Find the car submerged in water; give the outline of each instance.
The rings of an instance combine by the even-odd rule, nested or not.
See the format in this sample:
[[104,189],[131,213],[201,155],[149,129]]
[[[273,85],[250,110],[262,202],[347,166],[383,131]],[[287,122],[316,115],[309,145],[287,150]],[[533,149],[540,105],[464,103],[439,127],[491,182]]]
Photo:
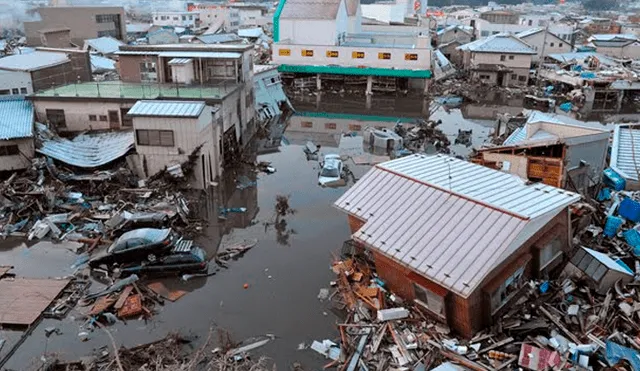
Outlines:
[[141,228],[124,233],[104,252],[91,259],[88,265],[93,268],[105,267],[109,270],[115,266],[123,273],[168,273],[172,272],[181,273],[201,272],[208,270],[208,265],[205,252],[200,248],[194,245],[193,241],[184,239],[171,229]]
[[325,154],[321,170],[319,174],[318,181],[319,185],[324,186],[336,182],[340,181],[342,177],[343,165],[342,161],[339,155],[335,154]]

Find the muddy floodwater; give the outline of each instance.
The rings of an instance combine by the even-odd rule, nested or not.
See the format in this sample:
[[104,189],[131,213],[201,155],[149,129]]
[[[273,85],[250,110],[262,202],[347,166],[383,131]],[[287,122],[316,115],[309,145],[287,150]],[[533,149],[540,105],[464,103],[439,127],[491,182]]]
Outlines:
[[[160,339],[170,332],[206,336],[211,325],[225,329],[238,341],[258,335],[273,334],[277,339],[251,354],[269,356],[282,371],[294,362],[299,362],[306,370],[319,369],[328,361],[311,350],[298,350],[301,344],[309,345],[313,340],[332,339],[338,335],[335,324],[339,321],[327,302],[320,302],[317,297],[319,290],[327,287],[335,275],[329,270],[333,254],[337,254],[349,234],[346,216],[333,207],[333,203],[352,184],[339,188],[322,188],[317,185],[319,166],[317,162],[307,160],[303,152],[303,144],[315,136],[313,132],[304,132],[289,126],[278,149],[270,148],[270,153],[257,155],[257,161],[270,161],[277,171],[272,174],[259,173],[246,179],[257,183],[237,189],[233,183],[236,174],[227,174],[224,191],[210,191],[198,207],[209,215],[209,224],[199,242],[211,256],[221,246],[247,239],[258,239],[258,244],[245,255],[211,277],[182,282],[178,279],[164,280],[169,287],[190,292],[174,303],[168,301],[162,306],[156,306],[157,313],[148,321],[134,319],[108,327],[118,344],[127,347]],[[36,369],[41,363],[41,357],[73,360],[111,347],[108,337],[98,329],[90,334],[87,342],[77,337],[83,323],[76,312],[71,312],[63,321],[45,319],[34,328],[4,366],[8,370]],[[29,247],[21,241],[7,240],[0,245],[0,265],[13,265],[19,277],[62,277],[71,274],[76,255],[62,246],[48,243],[30,243]],[[472,130],[472,146],[480,146],[492,132],[493,121],[490,117],[471,119],[460,109],[445,110],[441,108],[432,113],[431,120],[442,120],[441,128],[453,144],[459,130]],[[395,123],[388,118],[418,118],[423,114],[420,100],[407,100],[399,103],[385,113],[374,113],[392,127]],[[274,207],[276,195],[286,195],[295,213],[285,217],[286,223],[274,228]],[[2,330],[0,336],[8,342],[0,352],[1,359],[20,341],[23,331]],[[339,133],[323,132],[321,136],[330,140],[322,146],[322,153],[337,153]],[[219,207],[247,209],[244,213],[229,213],[226,220],[217,220]],[[465,156],[472,150],[468,145],[454,144],[451,148],[454,155]],[[357,179],[365,174],[369,167],[347,163]],[[316,107],[293,103],[299,114],[317,111]],[[46,327],[57,327],[62,334],[45,337]],[[355,109],[362,113],[363,107],[345,107],[343,111],[352,114]],[[95,282],[90,290],[97,291],[101,286]]]

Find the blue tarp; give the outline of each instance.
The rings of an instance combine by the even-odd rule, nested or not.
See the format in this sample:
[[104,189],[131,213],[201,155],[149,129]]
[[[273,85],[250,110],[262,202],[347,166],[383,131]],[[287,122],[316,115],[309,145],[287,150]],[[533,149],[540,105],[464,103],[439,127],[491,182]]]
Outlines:
[[630,348],[625,347],[611,341],[606,341],[606,358],[609,365],[613,367],[617,364],[622,360],[628,361],[634,371],[640,371],[640,354],[636,351]]
[[594,79],[598,76],[593,72],[590,72],[586,71],[580,74],[580,77],[586,79]]
[[569,112],[572,108],[572,103],[568,102],[567,102],[560,104],[559,108],[565,112]]

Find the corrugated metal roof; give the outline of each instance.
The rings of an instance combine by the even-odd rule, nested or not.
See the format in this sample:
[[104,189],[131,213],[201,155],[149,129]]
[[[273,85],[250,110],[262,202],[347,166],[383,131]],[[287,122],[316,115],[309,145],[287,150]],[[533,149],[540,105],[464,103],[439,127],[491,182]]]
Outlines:
[[126,27],[126,32],[129,33],[147,33],[151,28],[154,24],[127,24]]
[[526,131],[525,127],[520,127],[515,129],[503,143],[503,146],[511,146],[524,141],[525,139],[526,141]]
[[614,270],[621,273],[632,276],[634,274],[624,268],[609,256],[606,254],[584,247],[581,248],[592,256],[609,269]]
[[545,29],[537,27],[536,28],[532,28],[528,30],[523,31],[515,34],[519,38],[525,38],[529,36],[531,36],[543,31]]
[[639,174],[640,170],[640,125],[615,125],[614,133],[611,151],[611,155],[610,166],[624,177],[624,178],[637,181],[640,180]]
[[196,38],[205,44],[212,44],[232,42],[241,41],[241,39],[238,35],[231,33],[224,34],[220,34],[202,35]]
[[572,52],[568,53],[561,53],[549,54],[548,57],[553,59],[559,62],[564,63],[574,60],[578,62],[583,63],[585,59],[592,56],[597,58],[600,62],[609,66],[615,66],[620,64],[610,58],[600,53],[592,52]]
[[96,73],[108,71],[116,71],[115,61],[111,59],[103,57],[96,55],[91,55],[90,57],[92,72]]
[[340,6],[341,0],[288,0],[285,4],[280,16],[280,19],[336,19],[338,11]]
[[[70,165],[85,168],[95,168],[109,163],[123,156],[134,147],[134,133],[129,131],[114,132],[89,134],[80,135],[71,140],[57,137],[49,138],[43,137],[41,148],[36,149],[37,152]],[[38,125],[40,131],[46,132],[44,125]]]
[[183,117],[188,118],[199,117],[205,106],[205,102],[185,101],[157,101],[139,101],[129,110],[128,115],[131,116],[140,116],[147,117],[151,116],[172,117]]
[[27,54],[18,54],[5,57],[0,59],[0,69],[28,72],[54,66],[65,63],[70,61],[70,60],[65,53],[58,53],[50,52],[37,51]]
[[537,54],[527,43],[510,34],[496,34],[483,39],[477,40],[473,42],[459,46],[457,50],[468,50],[472,52],[503,53],[524,54]]
[[579,195],[544,185],[527,185],[517,177],[447,156],[414,155],[377,165],[371,170],[334,204],[342,210],[366,221],[363,227],[354,234],[353,238],[465,297],[469,295],[495,267],[507,258],[529,236],[545,224],[537,221],[556,214],[568,205],[580,199]]
[[232,52],[209,52],[187,51],[172,51],[170,52],[161,52],[157,55],[160,57],[173,58],[203,58],[226,59],[238,59],[242,57],[242,53]]
[[621,40],[638,40],[638,36],[631,34],[595,34],[590,36],[588,40],[591,41],[595,40],[604,41],[609,41],[618,39]]
[[181,65],[188,64],[192,62],[192,59],[190,58],[173,58],[175,59],[171,59],[168,63],[170,65]]
[[85,50],[90,47],[100,53],[105,54],[112,54],[118,51],[120,46],[125,44],[121,41],[111,37],[102,37],[98,38],[85,40]]
[[260,27],[252,27],[254,28],[239,29],[237,32],[239,37],[248,38],[257,38],[264,34],[264,30]]
[[593,128],[582,125],[571,118],[554,114],[545,113],[538,111],[532,111],[523,127],[517,129],[504,141],[503,146],[509,146],[529,144],[535,144],[535,142],[546,142],[545,145],[553,141],[557,142],[570,138],[574,138],[599,134],[608,134],[607,130]]
[[21,96],[11,96],[7,97],[0,97],[0,140],[4,140],[29,137],[33,137],[34,110],[32,102],[26,100]]

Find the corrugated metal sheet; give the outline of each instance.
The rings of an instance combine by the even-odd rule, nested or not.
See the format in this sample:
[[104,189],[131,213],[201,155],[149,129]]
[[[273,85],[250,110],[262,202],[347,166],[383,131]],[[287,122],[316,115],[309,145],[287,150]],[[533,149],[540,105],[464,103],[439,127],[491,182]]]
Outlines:
[[25,54],[19,54],[6,57],[0,59],[0,69],[28,72],[62,64],[70,61],[70,60],[65,53],[46,52],[40,51],[34,51],[36,52]]
[[638,173],[640,172],[640,125],[617,125],[614,130],[610,166],[625,178],[636,181],[640,180]]
[[34,110],[33,104],[20,96],[0,97],[0,140],[33,137]]
[[526,37],[534,35],[544,30],[543,28],[535,27],[537,28],[532,28],[528,30],[523,31],[515,34],[519,38],[526,38]]
[[96,55],[91,55],[90,57],[92,72],[96,73],[108,71],[116,71],[115,61],[111,59],[103,57]]
[[119,40],[115,39],[111,37],[102,37],[98,38],[85,40],[85,51],[89,46],[98,52],[102,54],[112,54],[118,51],[120,46],[125,44]]
[[[522,243],[521,234],[529,236],[545,224],[529,218],[539,217],[546,220],[580,198],[575,194],[544,185],[527,185],[517,177],[446,156],[428,156],[414,155],[378,165],[371,170],[336,202],[336,207],[367,222],[352,237],[445,287],[465,297],[472,293],[487,275]],[[526,228],[530,224],[537,228]]]
[[241,39],[238,35],[231,33],[221,34],[201,35],[196,38],[205,44],[214,44],[241,41]]
[[192,62],[192,59],[190,58],[173,58],[175,59],[171,59],[168,63],[170,65],[181,65],[188,64]]
[[171,52],[161,52],[157,55],[160,57],[173,58],[201,58],[224,59],[237,59],[241,58],[242,54],[235,52],[208,52],[186,51],[173,51]]
[[285,4],[280,16],[280,19],[336,19],[341,1],[339,0],[288,0]]
[[602,63],[609,66],[615,66],[619,64],[609,57],[599,53],[593,52],[572,52],[568,53],[559,53],[549,54],[548,57],[553,59],[559,62],[564,63],[569,62],[574,60],[582,63],[587,58],[592,56],[597,58]]
[[128,112],[128,116],[142,116],[179,117],[198,118],[206,106],[204,102],[184,101],[138,101]]
[[511,34],[497,34],[461,46],[456,49],[461,50],[468,50],[472,52],[502,53],[525,54],[536,54],[536,52],[526,43]]
[[[43,137],[41,148],[36,149],[37,152],[70,165],[85,168],[95,168],[109,163],[123,156],[134,147],[134,132],[109,132],[107,133],[85,134],[77,136],[72,140],[57,137],[51,138],[47,138]],[[44,127],[39,125],[40,130],[45,132]]]
[[526,140],[526,131],[525,127],[519,127],[521,128],[516,128],[508,138],[503,142],[503,146],[511,146]]
[[237,32],[239,37],[246,38],[257,38],[264,34],[264,32],[261,27],[255,27],[253,28],[239,29]]

